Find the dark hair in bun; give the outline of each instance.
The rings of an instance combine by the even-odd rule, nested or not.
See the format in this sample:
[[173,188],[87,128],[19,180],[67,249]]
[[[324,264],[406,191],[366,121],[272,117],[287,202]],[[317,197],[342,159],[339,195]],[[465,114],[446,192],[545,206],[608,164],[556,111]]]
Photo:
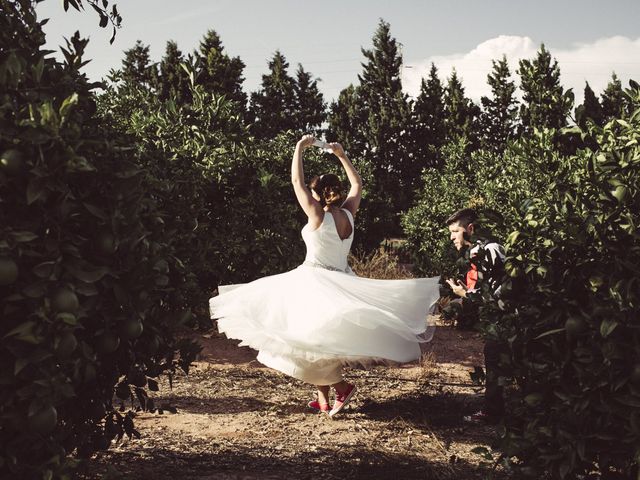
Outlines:
[[339,177],[334,174],[324,174],[322,175],[313,177],[309,184],[309,188],[315,192],[320,198],[320,202],[323,207],[326,205],[341,204],[344,199],[344,195],[341,183]]

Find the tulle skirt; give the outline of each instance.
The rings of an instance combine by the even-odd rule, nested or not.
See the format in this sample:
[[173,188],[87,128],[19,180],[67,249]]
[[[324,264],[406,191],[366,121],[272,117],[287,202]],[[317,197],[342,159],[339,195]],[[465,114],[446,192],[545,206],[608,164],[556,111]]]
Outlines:
[[420,342],[431,341],[434,327],[427,324],[427,312],[439,296],[438,277],[400,280],[377,280],[311,266],[302,265],[292,271],[262,278],[249,283],[219,287],[219,295],[210,299],[211,318],[218,320],[218,330],[231,338],[241,340],[240,346],[249,346],[258,351],[258,360],[264,364],[306,382],[318,385],[329,385],[341,380],[342,365],[367,365],[380,362],[403,363],[421,358]]

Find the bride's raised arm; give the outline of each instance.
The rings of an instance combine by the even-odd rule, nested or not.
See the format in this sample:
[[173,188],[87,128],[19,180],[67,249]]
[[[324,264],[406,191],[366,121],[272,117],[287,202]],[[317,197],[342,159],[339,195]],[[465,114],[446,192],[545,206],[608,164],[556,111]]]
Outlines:
[[334,155],[336,155],[340,161],[347,175],[351,186],[346,199],[342,206],[342,208],[348,209],[354,217],[360,205],[362,190],[362,180],[359,174],[347,156],[341,144],[337,143],[328,143]]
[[291,170],[291,180],[297,200],[311,221],[321,222],[324,214],[323,209],[319,201],[315,199],[307,186],[304,177],[303,158],[303,151],[311,145],[315,139],[312,135],[305,135],[297,142],[293,156]]

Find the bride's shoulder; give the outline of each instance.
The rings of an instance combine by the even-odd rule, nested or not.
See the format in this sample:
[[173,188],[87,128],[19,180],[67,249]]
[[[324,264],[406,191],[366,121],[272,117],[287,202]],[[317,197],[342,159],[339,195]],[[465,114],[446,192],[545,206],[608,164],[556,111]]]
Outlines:
[[345,212],[349,218],[350,217],[353,220],[355,218],[355,214],[349,209],[344,207],[340,209]]
[[308,217],[308,222],[304,225],[303,230],[311,231],[315,231],[317,230],[323,225],[326,214],[327,213],[323,212],[322,216],[315,217]]

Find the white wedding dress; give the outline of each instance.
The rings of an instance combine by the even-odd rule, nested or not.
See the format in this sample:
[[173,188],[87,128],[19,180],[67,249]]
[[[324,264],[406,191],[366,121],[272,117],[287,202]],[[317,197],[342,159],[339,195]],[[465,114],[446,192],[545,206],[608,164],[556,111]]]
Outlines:
[[405,363],[421,357],[420,342],[430,341],[433,334],[433,327],[427,325],[427,312],[439,296],[438,277],[400,280],[375,280],[356,276],[348,266],[347,258],[353,238],[353,218],[349,210],[344,209],[352,226],[352,234],[343,241],[338,234],[333,214],[325,212],[323,223],[314,231],[307,225],[301,230],[307,249],[305,262],[292,271],[262,278],[246,284],[219,286],[219,295],[210,299],[211,319],[218,319],[218,330],[231,338],[241,340],[240,346],[247,345],[259,351],[257,359],[263,364],[306,382],[317,385],[327,385],[339,382],[342,378],[342,365],[365,365],[375,362]]

